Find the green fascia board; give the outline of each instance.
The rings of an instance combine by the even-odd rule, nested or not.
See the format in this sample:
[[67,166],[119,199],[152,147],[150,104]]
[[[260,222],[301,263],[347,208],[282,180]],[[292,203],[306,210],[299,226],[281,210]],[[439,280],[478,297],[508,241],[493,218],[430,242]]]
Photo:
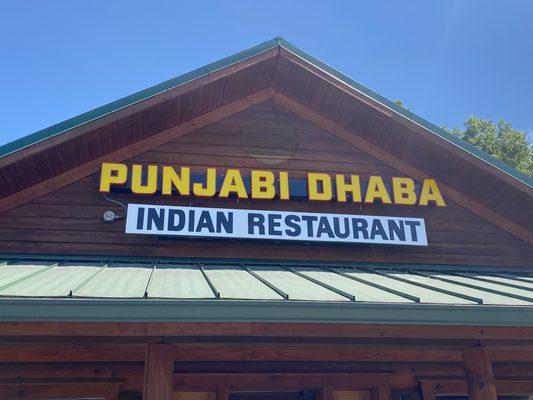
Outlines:
[[92,255],[44,254],[32,254],[0,253],[0,259],[7,263],[14,261],[45,261],[69,263],[78,261],[108,263],[112,262],[161,264],[188,264],[195,263],[223,265],[276,265],[321,267],[325,266],[332,267],[364,268],[392,269],[446,271],[484,271],[509,273],[530,271],[532,267],[524,266],[515,266],[511,267],[494,265],[490,266],[478,265],[444,264],[429,264],[373,262],[325,261],[318,262],[313,260],[283,259],[231,258],[194,257],[165,257],[131,256]]
[[280,37],[275,38],[238,53],[161,83],[72,118],[6,144],[0,147],[0,158],[47,139],[66,132],[76,127],[90,122],[179,86],[227,67],[271,49],[280,46],[350,86],[361,93],[415,123],[421,126],[442,139],[455,145],[473,156],[478,158],[518,180],[529,187],[533,187],[533,179],[491,156],[479,149],[415,114],[357,82],[314,57]]
[[504,307],[475,305],[465,306],[418,304],[389,304],[320,302],[306,301],[266,301],[186,300],[182,301],[166,300],[114,300],[92,299],[10,299],[0,299],[0,321],[70,322],[203,322],[320,323],[385,324],[424,325],[502,326],[533,327],[533,307]]
[[275,38],[253,47],[194,70],[125,97],[99,107],[92,110],[46,128],[6,144],[0,147],[0,158],[55,136],[65,133],[74,128],[88,123],[140,102],[144,101],[162,93],[210,74],[274,48],[279,45],[279,39]]

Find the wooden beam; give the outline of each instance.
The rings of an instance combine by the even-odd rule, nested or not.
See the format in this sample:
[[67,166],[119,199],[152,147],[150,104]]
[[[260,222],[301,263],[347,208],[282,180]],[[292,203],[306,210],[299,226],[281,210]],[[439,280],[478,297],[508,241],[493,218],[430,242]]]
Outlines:
[[173,390],[173,369],[174,365],[173,350],[173,346],[168,344],[148,344],[146,347],[146,354],[144,376],[143,400],[172,400]]
[[[272,99],[277,103],[298,115],[312,122],[327,131],[350,144],[364,151],[401,172],[417,180],[421,181],[428,177],[425,173],[404,161],[381,149],[364,139],[355,132],[350,131],[343,127],[335,123],[279,92],[275,92]],[[498,214],[479,203],[446,185],[439,181],[439,186],[445,196],[468,210],[490,222],[510,233],[529,244],[533,246],[533,233]]]
[[388,382],[389,373],[270,373],[263,374],[253,373],[220,373],[184,374],[174,374],[174,390],[179,391],[218,390],[218,388],[231,387],[232,390],[273,390],[295,390],[330,387],[334,390],[338,389],[351,390],[369,390],[380,385],[384,381]]
[[253,105],[268,100],[272,95],[271,89],[265,89],[228,104],[184,123],[132,144],[80,166],[4,198],[0,200],[0,213],[16,207],[83,178],[96,172],[100,169],[102,162],[121,162],[136,155],[144,152],[220,120],[235,114]]
[[[317,362],[437,362],[459,363],[463,361],[462,349],[465,343],[404,343],[388,344],[375,340],[362,343],[286,343],[277,341],[245,343],[241,342],[229,343],[214,340],[207,343],[177,341],[169,351],[174,352],[175,361],[190,362],[246,361],[261,362],[268,361]],[[46,342],[7,341],[0,344],[0,362],[104,362],[108,361],[123,362],[137,362],[145,359],[145,343],[121,343],[92,341],[86,342]],[[495,345],[486,351],[493,362],[524,362],[533,363],[533,345],[515,343],[511,345]]]
[[63,383],[42,383],[32,384],[4,383],[0,385],[0,399],[37,399],[42,400],[47,399],[70,398],[102,398],[106,400],[118,400],[119,392],[119,384],[111,383],[99,383],[97,382],[83,383],[61,382]]
[[125,323],[103,322],[94,323],[36,322],[1,322],[0,327],[0,336],[67,336],[71,337],[90,336],[107,337],[111,336],[132,337],[163,336],[211,336],[318,337],[361,338],[439,339],[437,338],[478,340],[485,339],[515,339],[520,340],[533,339],[533,327],[479,327],[473,326],[403,325],[369,324],[316,324],[300,323],[296,324],[282,323],[152,323],[137,322]]
[[463,351],[466,379],[468,388],[468,392],[470,400],[497,400],[496,390],[492,367],[486,347],[482,346],[467,347]]
[[[443,378],[422,379],[420,380],[423,396],[423,400],[434,400],[440,396],[468,396],[468,386],[465,380],[461,378],[450,379],[449,377],[441,377]],[[518,378],[508,378],[504,379],[500,379],[495,382],[496,392],[502,395],[527,395],[533,393],[533,378],[528,379]]]
[[426,361],[457,362],[462,359],[460,349],[456,347],[416,346],[370,344],[366,345],[341,344],[291,343],[252,343],[248,344],[220,343],[178,343],[175,348],[175,361],[182,361],[313,361]]

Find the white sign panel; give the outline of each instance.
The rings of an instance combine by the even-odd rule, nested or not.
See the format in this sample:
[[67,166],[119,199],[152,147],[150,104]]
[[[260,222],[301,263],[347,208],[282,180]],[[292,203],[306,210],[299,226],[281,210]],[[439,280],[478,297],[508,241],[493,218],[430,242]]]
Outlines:
[[171,236],[204,237],[280,240],[383,244],[428,246],[424,219],[418,218],[336,214],[277,211],[190,207],[137,204],[129,204],[126,223],[126,233]]

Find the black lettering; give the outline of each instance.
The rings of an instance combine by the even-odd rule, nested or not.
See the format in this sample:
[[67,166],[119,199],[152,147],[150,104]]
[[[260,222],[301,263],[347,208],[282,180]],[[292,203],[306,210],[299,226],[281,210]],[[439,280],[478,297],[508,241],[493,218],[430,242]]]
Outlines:
[[354,238],[359,239],[359,233],[361,233],[364,239],[368,239],[368,223],[365,219],[359,218],[352,218],[353,236]]
[[401,241],[405,241],[405,228],[404,223],[403,221],[399,221],[399,225],[397,224],[395,220],[388,220],[389,234],[390,241],[391,240],[395,240],[395,236]]
[[320,217],[320,218],[317,230],[317,237],[321,237],[324,233],[328,235],[330,238],[334,238],[334,235],[330,224],[327,218],[328,217]]
[[139,230],[143,229],[144,217],[144,208],[138,208],[137,221],[137,229]]
[[371,231],[370,235],[370,239],[375,239],[376,235],[377,235],[381,236],[383,240],[388,240],[388,238],[385,231],[383,226],[380,220],[376,219],[374,219],[372,223]]
[[259,230],[259,235],[264,235],[265,233],[265,229],[264,225],[265,221],[264,215],[257,213],[249,213],[248,216],[248,234],[253,235],[255,234],[255,228],[257,227]]
[[285,223],[290,229],[286,229],[285,232],[287,236],[294,237],[298,237],[301,233],[301,228],[298,222],[300,222],[300,218],[296,215],[289,215],[285,217]]
[[214,233],[214,226],[211,217],[210,213],[207,211],[202,211],[200,215],[196,229],[196,232],[201,232],[204,228],[205,230],[206,228],[209,233]]
[[164,225],[165,209],[162,208],[158,210],[154,208],[150,208],[148,209],[147,218],[147,229],[150,230],[152,229],[152,225],[155,225],[156,230],[162,230],[164,229]]
[[347,218],[343,218],[344,224],[344,232],[341,232],[340,225],[340,218],[338,217],[334,217],[333,220],[333,228],[336,236],[343,239],[347,238],[349,235],[349,219]]
[[314,229],[313,222],[317,221],[318,219],[317,217],[313,216],[308,216],[304,215],[300,218],[307,223],[307,232],[309,237],[314,237]]
[[281,236],[282,235],[282,231],[278,229],[274,229],[276,228],[280,228],[281,224],[280,222],[281,218],[281,214],[269,214],[268,217],[268,229],[269,235]]
[[418,240],[417,235],[417,231],[416,227],[421,225],[419,221],[405,221],[405,225],[409,226],[410,227],[411,237],[412,241],[416,242]]
[[216,232],[218,233],[222,232],[222,227],[226,233],[233,233],[233,212],[228,212],[227,215],[223,212],[217,212],[216,227]]
[[194,231],[195,217],[195,211],[193,210],[189,210],[188,228],[189,233]]
[[[185,224],[185,212],[181,210],[171,209],[170,209],[168,213],[168,225],[167,229],[170,231],[180,231],[184,228]],[[176,224],[176,215],[178,217],[178,221]]]

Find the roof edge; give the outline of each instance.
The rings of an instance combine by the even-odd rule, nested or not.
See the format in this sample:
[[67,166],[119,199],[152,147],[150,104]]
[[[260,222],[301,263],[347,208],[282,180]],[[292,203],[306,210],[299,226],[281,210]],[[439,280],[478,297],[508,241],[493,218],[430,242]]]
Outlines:
[[426,325],[500,326],[533,327],[533,307],[486,306],[478,305],[469,306],[420,304],[415,305],[383,303],[351,303],[300,301],[251,301],[229,300],[165,300],[37,299],[0,299],[0,321],[72,322],[229,322],[294,323],[326,323]]
[[455,136],[416,114],[398,105],[392,101],[330,66],[282,38],[278,38],[280,46],[318,68],[351,87],[355,90],[377,102],[399,115],[424,128],[440,138],[456,146],[464,151],[512,177],[531,188],[533,188],[533,178],[530,177],[497,159],[467,142]]
[[188,72],[127,96],[111,102],[76,116],[0,146],[0,158],[4,157],[53,137],[66,133],[72,129],[81,126],[148,99],[187,83],[233,65],[240,62],[276,47],[280,44],[281,38],[277,37],[252,47]]
[[399,115],[424,128],[440,138],[454,145],[462,150],[510,176],[529,187],[533,189],[533,179],[472,145],[468,143],[412,112],[398,105],[309,54],[281,37],[279,36],[267,41],[176,77],[76,116],[0,146],[0,158],[4,157],[48,139],[67,132],[72,129],[111,114],[115,112],[202,77],[279,46],[292,53],[344,83]]
[[[86,261],[115,262],[143,263],[182,264],[186,263],[225,264],[253,264],[276,265],[292,265],[296,264],[314,266],[323,266],[325,262],[312,260],[298,259],[272,259],[250,258],[223,258],[201,257],[166,257],[132,256],[88,255],[46,254],[24,254],[0,253],[0,266],[5,262],[10,262],[30,260],[37,261],[64,262]],[[437,268],[444,271],[464,270],[473,271],[516,272],[532,271],[531,266],[508,266],[504,267],[495,265],[490,266],[476,265],[452,264],[443,264],[384,262],[361,262],[339,261],[332,260],[327,262],[328,266],[335,267],[376,268],[406,268],[415,270],[419,269],[424,270]]]

